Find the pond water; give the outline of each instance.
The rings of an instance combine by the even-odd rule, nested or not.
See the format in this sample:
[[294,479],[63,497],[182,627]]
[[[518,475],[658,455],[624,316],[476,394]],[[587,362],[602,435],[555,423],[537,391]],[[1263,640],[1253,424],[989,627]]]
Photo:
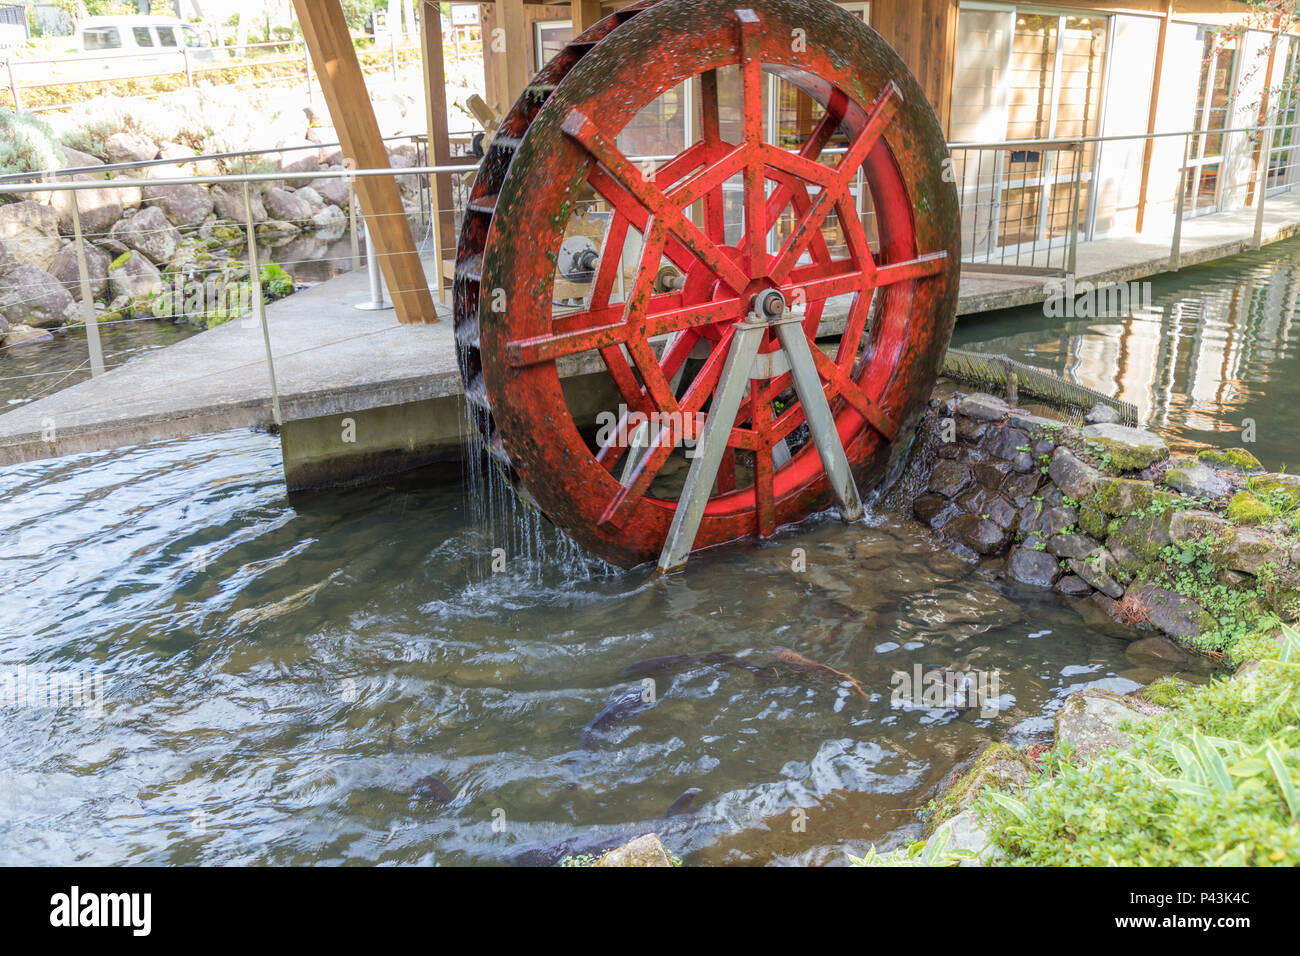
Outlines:
[[[1123,636],[1098,632],[1056,595],[1011,589],[990,566],[976,569],[942,552],[916,524],[884,516],[850,527],[819,517],[766,543],[711,552],[671,579],[613,570],[585,559],[533,518],[480,518],[483,501],[465,498],[458,471],[420,474],[371,489],[286,498],[275,438],[240,432],[4,468],[0,545],[0,673],[85,676],[103,711],[42,701],[0,705],[0,863],[484,863],[555,860],[584,846],[548,844],[577,836],[630,837],[654,829],[689,863],[839,863],[873,843],[891,847],[917,837],[916,810],[959,763],[991,740],[1043,741],[1063,696],[1091,685],[1130,691],[1165,668],[1134,655]],[[896,677],[921,666],[997,674],[983,710],[891,703]],[[853,676],[862,690],[766,667],[778,645]],[[646,659],[707,651],[735,656],[726,667],[702,661],[635,668]],[[699,788],[695,812],[659,819],[687,788]],[[593,724],[598,713],[631,690],[641,702]]]

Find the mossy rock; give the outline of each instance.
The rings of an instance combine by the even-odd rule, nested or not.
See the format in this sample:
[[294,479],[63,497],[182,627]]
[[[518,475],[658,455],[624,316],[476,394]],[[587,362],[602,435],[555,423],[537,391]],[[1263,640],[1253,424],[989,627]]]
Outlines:
[[1300,476],[1268,474],[1253,480],[1250,484],[1251,491],[1261,505],[1266,504],[1260,499],[1267,498],[1274,502],[1283,512],[1300,506]]
[[1022,752],[1004,743],[994,743],[983,751],[968,770],[949,787],[931,806],[927,812],[923,834],[927,839],[945,822],[970,807],[984,790],[991,788],[1001,791],[1018,791],[1030,783],[1034,774],[1034,767]]
[[1179,706],[1186,695],[1196,686],[1175,676],[1164,676],[1149,685],[1140,693],[1143,698],[1160,707],[1171,708]]
[[1176,493],[1158,489],[1150,482],[1135,479],[1117,478],[1103,478],[1095,495],[1095,502],[1104,514],[1115,516],[1125,516],[1147,509],[1153,504],[1159,502],[1166,505],[1173,505],[1181,499]]
[[1270,507],[1249,491],[1240,491],[1229,502],[1227,510],[1227,517],[1233,522],[1239,524],[1257,524],[1272,518],[1272,512]]
[[133,254],[133,251],[129,250],[120,255],[112,261],[109,267],[110,271],[123,267],[128,262],[129,262]]
[[1196,454],[1199,460],[1212,467],[1222,470],[1230,470],[1240,472],[1244,474],[1258,474],[1263,472],[1264,468],[1257,458],[1247,450],[1240,448],[1230,449],[1205,449]]
[[1161,437],[1145,430],[1114,424],[1096,424],[1081,429],[1080,437],[1091,450],[1101,449],[1103,455],[1108,457],[1107,465],[1111,470],[1121,472],[1140,471],[1157,462],[1169,457],[1169,448]]
[[1109,527],[1108,518],[1100,508],[1091,503],[1082,503],[1079,509],[1079,526],[1085,533],[1098,541],[1105,541],[1108,535]]
[[1163,512],[1121,517],[1111,522],[1107,529],[1107,546],[1127,548],[1144,563],[1151,562],[1158,558],[1162,549],[1171,542],[1169,530],[1173,512],[1168,510]]

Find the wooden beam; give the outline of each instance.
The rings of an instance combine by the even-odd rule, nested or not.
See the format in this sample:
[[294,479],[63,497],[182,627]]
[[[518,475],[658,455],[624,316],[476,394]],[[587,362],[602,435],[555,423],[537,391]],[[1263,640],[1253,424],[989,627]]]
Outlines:
[[1174,12],[1174,0],[1168,0],[1159,29],[1150,100],[1147,130],[1148,137],[1144,144],[1135,230],[1139,234],[1143,232],[1150,177],[1150,167],[1153,159],[1154,139],[1150,138],[1156,131],[1158,105],[1169,26]]
[[[443,37],[439,3],[434,0],[421,0],[420,16],[422,53],[426,99],[428,146],[429,165],[449,165],[451,161],[445,81]],[[432,185],[437,215],[437,228],[440,260],[455,255],[456,244],[451,176],[434,176]]]
[[592,26],[604,16],[600,0],[571,0],[571,17],[573,25],[573,33],[575,37]]
[[526,14],[524,0],[496,0],[498,27],[502,32],[504,67],[503,71],[505,103],[505,111],[517,101],[535,74],[531,57],[531,18]]
[[[356,53],[338,0],[293,0],[299,19],[345,157],[359,169],[376,169],[390,166]],[[438,319],[395,179],[387,176],[357,177],[355,188],[398,319],[405,324],[433,323]]]

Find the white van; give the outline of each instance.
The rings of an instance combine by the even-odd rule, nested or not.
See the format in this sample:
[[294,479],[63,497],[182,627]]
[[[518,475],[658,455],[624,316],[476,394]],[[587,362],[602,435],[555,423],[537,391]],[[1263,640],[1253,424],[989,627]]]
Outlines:
[[189,48],[192,62],[208,62],[216,59],[223,51],[210,47],[197,27],[174,18],[143,16],[97,16],[83,19],[77,26],[78,47],[83,53],[96,58],[86,64],[92,72],[109,72],[126,74],[159,70],[179,70],[184,67],[178,54],[182,48]]

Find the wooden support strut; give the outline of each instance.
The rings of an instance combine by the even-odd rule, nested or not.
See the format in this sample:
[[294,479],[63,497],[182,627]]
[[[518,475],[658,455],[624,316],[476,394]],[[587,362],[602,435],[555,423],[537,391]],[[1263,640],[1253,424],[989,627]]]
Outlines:
[[[443,37],[439,4],[436,0],[422,0],[420,22],[426,96],[428,147],[427,152],[428,165],[451,165],[451,154],[448,128],[443,49]],[[433,194],[439,259],[454,258],[456,245],[454,211],[451,179],[447,176],[434,176],[431,186]]]
[[[344,155],[359,169],[387,168],[390,164],[353,44],[338,0],[293,0]],[[381,268],[399,321],[404,324],[436,323],[436,312],[395,179],[385,176],[358,177],[354,185],[369,232],[373,237]]]

